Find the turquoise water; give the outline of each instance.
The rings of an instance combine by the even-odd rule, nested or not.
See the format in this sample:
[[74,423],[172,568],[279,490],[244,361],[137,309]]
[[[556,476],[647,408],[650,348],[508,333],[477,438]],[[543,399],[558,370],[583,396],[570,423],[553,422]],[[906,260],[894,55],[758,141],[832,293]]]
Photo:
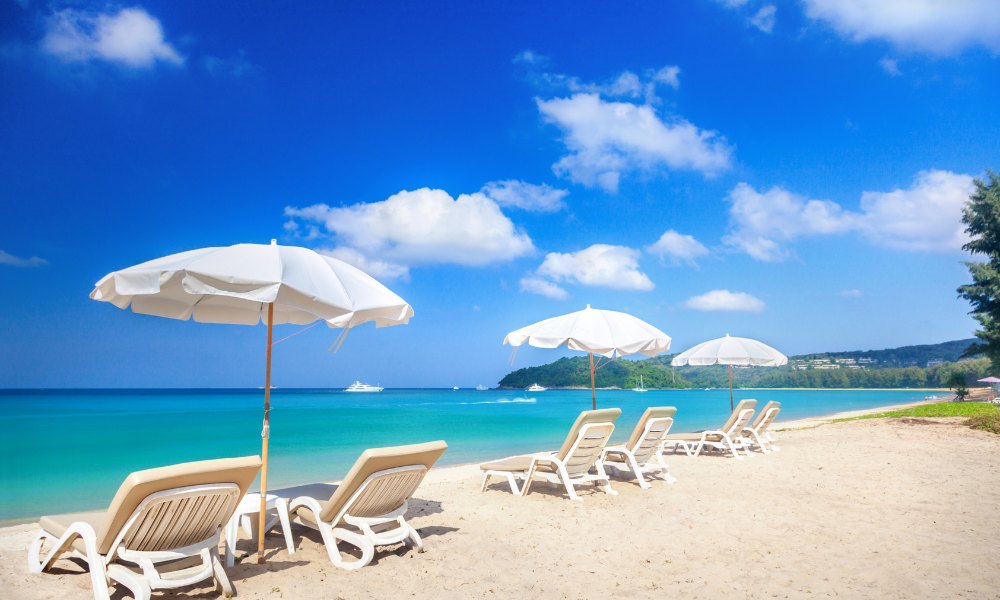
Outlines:
[[[123,478],[131,471],[185,461],[260,453],[261,390],[69,390],[65,391],[0,391],[0,490],[0,521],[27,519],[45,514],[106,507]],[[372,394],[353,394],[329,390],[278,390],[273,391],[269,478],[273,487],[341,477],[364,448],[445,439],[450,446],[441,463],[464,463],[558,446],[578,411],[590,408],[590,392],[578,390],[542,392],[404,389]],[[598,391],[598,407],[620,407],[623,413],[614,439],[624,439],[646,406],[665,405],[678,407],[674,432],[698,430],[719,425],[729,413],[728,390],[674,390],[639,393],[628,391]],[[736,391],[736,398],[782,401],[782,420],[896,404],[925,398],[925,390],[889,391],[796,390]]]

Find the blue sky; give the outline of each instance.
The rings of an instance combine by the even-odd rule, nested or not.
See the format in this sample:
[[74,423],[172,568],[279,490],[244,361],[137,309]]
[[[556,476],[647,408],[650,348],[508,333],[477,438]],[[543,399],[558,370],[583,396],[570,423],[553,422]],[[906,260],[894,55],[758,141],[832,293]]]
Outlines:
[[[408,327],[357,329],[337,354],[327,351],[337,332],[317,327],[276,347],[275,385],[338,387],[358,378],[391,386],[493,385],[508,369],[509,350],[500,345],[506,331],[589,304],[631,312],[672,335],[675,351],[726,333],[759,338],[790,354],[938,342],[970,336],[975,326],[954,289],[967,280],[960,210],[973,178],[1000,167],[1000,14],[985,0],[945,3],[928,0],[470,3],[318,3],[313,6],[184,2],[101,3],[5,1],[0,5],[0,174],[4,218],[0,222],[0,387],[261,386],[264,328],[187,323],[132,314],[87,299],[94,283],[105,273],[179,250],[271,240],[321,249],[370,271],[411,303],[417,314]],[[546,363],[559,352],[523,349],[515,366]]]

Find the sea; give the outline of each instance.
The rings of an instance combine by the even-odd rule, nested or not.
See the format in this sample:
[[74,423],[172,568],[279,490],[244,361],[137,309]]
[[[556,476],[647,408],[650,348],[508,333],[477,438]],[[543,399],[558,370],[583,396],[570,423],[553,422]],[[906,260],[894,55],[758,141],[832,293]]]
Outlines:
[[[260,454],[263,390],[172,389],[168,390],[0,390],[0,524],[35,520],[39,515],[105,508],[125,477],[132,471],[194,460]],[[558,447],[578,412],[591,408],[590,390],[556,390],[540,391],[450,389],[388,389],[379,393],[353,393],[324,389],[275,389],[272,393],[269,488],[342,478],[363,449],[443,439],[450,445],[439,464],[462,464]],[[598,408],[617,407],[623,411],[613,440],[625,440],[647,406],[677,406],[674,432],[693,431],[719,426],[729,414],[728,389],[707,390],[652,390],[641,394],[628,390],[598,390]],[[782,403],[780,421],[911,402],[942,392],[918,390],[735,390],[735,399],[757,398],[760,406],[772,399]]]

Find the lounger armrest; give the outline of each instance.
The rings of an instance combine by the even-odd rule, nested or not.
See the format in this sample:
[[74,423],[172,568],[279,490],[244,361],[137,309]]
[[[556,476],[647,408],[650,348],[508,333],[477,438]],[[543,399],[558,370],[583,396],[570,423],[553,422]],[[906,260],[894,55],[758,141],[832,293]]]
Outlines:
[[295,498],[289,502],[288,511],[291,515],[295,515],[298,508],[307,508],[314,513],[313,514],[317,523],[321,521],[322,506],[318,500],[309,496],[301,496]]

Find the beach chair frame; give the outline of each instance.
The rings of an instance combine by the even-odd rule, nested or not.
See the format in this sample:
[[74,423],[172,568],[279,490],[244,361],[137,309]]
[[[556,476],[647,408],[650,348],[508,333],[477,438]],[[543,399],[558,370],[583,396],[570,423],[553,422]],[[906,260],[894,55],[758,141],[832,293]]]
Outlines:
[[[325,521],[320,518],[323,508],[321,503],[315,498],[308,496],[295,497],[289,504],[288,510],[294,515],[299,508],[308,508],[316,518],[315,522],[297,516],[297,522],[320,532],[330,560],[338,567],[348,570],[357,570],[369,564],[373,558],[376,546],[392,545],[400,542],[409,543],[419,552],[423,552],[423,542],[417,531],[403,518],[408,508],[408,500],[422,481],[429,469],[425,464],[398,467],[377,471],[369,475],[331,521]],[[363,556],[356,560],[344,560],[339,550],[338,539],[360,549]],[[370,514],[370,502],[386,503],[386,498],[399,497],[395,508],[382,514]],[[336,526],[341,521],[356,528],[359,532]]]
[[780,405],[765,407],[765,412],[755,427],[751,426],[745,427],[743,431],[744,437],[749,439],[751,444],[760,449],[762,453],[767,454],[773,451],[778,451],[781,449],[774,444],[774,438],[770,433],[769,428],[780,411]]
[[[242,495],[241,486],[230,483],[219,483],[188,486],[154,492],[142,500],[118,532],[108,553],[102,555],[97,549],[97,533],[90,524],[82,521],[74,523],[58,538],[42,529],[29,547],[28,566],[30,573],[40,573],[48,569],[62,554],[67,552],[86,561],[90,572],[95,600],[110,600],[109,586],[114,580],[129,589],[136,600],[149,600],[152,590],[180,588],[212,577],[227,598],[235,593],[219,559],[218,548],[225,525]],[[190,557],[200,557],[201,564],[161,572],[156,565]],[[137,565],[142,571],[137,572],[124,565],[115,563],[116,558]],[[77,536],[84,542],[85,552],[81,552],[72,546]],[[44,558],[40,558],[42,547],[47,541],[52,547]]]
[[[673,417],[654,417],[647,420],[642,434],[634,445],[630,448],[625,445],[615,446],[608,446],[603,450],[602,461],[604,466],[616,472],[627,470],[632,472],[642,489],[649,489],[653,486],[645,480],[644,475],[653,475],[660,474],[667,483],[672,484],[677,481],[669,472],[669,467],[663,456],[663,439],[669,432],[674,422]],[[625,456],[625,461],[610,459],[615,453]]]
[[[521,495],[528,494],[535,475],[550,483],[563,484],[570,499],[576,501],[583,501],[575,492],[575,486],[591,483],[600,487],[607,494],[616,496],[618,492],[610,486],[610,479],[604,468],[602,459],[603,451],[615,428],[614,423],[587,423],[581,427],[578,435],[565,459],[559,459],[556,453],[533,455],[530,466],[524,476],[525,480]],[[538,470],[546,465],[554,471]]]

